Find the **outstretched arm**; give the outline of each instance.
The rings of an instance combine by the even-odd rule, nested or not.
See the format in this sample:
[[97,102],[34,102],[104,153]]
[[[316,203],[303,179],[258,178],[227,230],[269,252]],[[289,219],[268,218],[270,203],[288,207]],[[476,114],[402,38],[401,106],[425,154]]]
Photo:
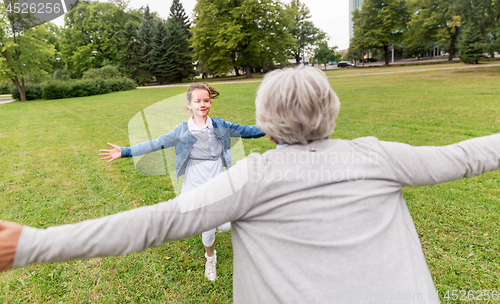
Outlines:
[[114,149],[110,150],[100,150],[101,153],[98,154],[98,156],[105,156],[100,159],[102,160],[107,160],[106,162],[108,163],[113,161],[119,158],[121,158],[121,149],[119,146],[109,143],[107,144]]
[[23,228],[23,226],[19,224],[13,222],[1,221],[0,219],[0,271],[4,271],[12,268],[14,260],[19,238]]
[[166,149],[175,145],[176,137],[177,132],[180,125],[172,131],[165,135],[160,136],[156,139],[151,140],[147,141],[134,145],[130,147],[120,147],[121,153],[121,157],[133,157],[143,155],[163,149]]
[[466,140],[459,143],[441,147],[432,147],[428,146],[420,147],[415,147],[404,144],[392,142],[380,142],[382,147],[392,166],[396,180],[404,186],[418,186],[431,185],[474,176],[487,172],[500,169],[500,134],[493,135]]
[[262,137],[266,135],[257,125],[243,125],[232,123],[228,121],[229,122],[225,122],[225,128],[229,129],[231,136],[231,137],[252,138],[258,138]]
[[[22,267],[33,263],[54,262],[103,256],[118,256],[133,252],[140,252],[150,247],[159,246],[166,241],[184,238],[198,234],[227,222],[236,221],[246,214],[256,200],[254,179],[248,177],[249,170],[245,161],[240,161],[237,165],[213,178],[201,186],[170,201],[127,211],[97,219],[84,221],[76,224],[39,229],[8,222],[0,222],[0,271]],[[232,190],[239,183],[238,189]],[[243,184],[241,180],[248,180]]]

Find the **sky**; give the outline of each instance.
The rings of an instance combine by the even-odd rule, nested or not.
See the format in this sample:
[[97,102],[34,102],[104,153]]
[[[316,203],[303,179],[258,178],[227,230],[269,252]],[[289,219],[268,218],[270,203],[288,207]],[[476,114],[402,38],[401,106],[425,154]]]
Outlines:
[[[348,0],[302,0],[309,8],[312,16],[309,20],[313,22],[315,26],[326,32],[329,38],[328,42],[329,46],[337,46],[339,50],[347,49],[349,45],[349,9]],[[170,12],[169,10],[173,0],[130,0],[129,5],[130,8],[139,8],[148,4],[151,11],[157,12],[162,18],[166,19]],[[192,21],[193,10],[196,4],[197,0],[180,0],[188,16]],[[64,18],[62,16],[52,21],[61,27],[64,23]],[[289,0],[281,0],[285,3],[289,3]]]

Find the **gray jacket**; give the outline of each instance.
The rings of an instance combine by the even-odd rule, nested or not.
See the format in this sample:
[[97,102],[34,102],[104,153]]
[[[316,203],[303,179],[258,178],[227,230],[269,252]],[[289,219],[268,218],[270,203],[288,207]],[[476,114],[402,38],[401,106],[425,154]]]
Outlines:
[[492,135],[442,147],[413,147],[405,144],[380,141],[372,137],[349,140],[319,140],[306,145],[291,145],[278,150],[270,150],[261,155],[253,154],[198,188],[169,201],[71,225],[39,229],[24,227],[21,233],[13,267],[22,267],[31,263],[64,261],[69,259],[116,255],[121,255],[159,245],[168,241],[192,236],[227,222],[232,222],[232,234],[234,254],[234,303],[440,303],[410,214],[401,191],[402,187],[431,185],[472,176],[500,168],[500,135]]

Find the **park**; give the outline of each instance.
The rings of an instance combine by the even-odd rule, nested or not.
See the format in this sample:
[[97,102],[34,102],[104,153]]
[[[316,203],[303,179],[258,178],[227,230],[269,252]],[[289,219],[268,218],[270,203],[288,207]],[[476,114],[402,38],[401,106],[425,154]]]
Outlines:
[[[134,90],[87,97],[5,104],[0,109],[2,165],[0,179],[2,218],[41,228],[78,222],[164,201],[174,197],[171,181],[167,176],[150,176],[137,173],[131,160],[122,161],[113,166],[104,166],[95,153],[108,141],[128,145],[127,125],[131,116],[152,104],[185,91],[184,87],[135,89]],[[328,71],[329,82],[341,100],[341,108],[333,138],[350,139],[366,136],[375,136],[381,140],[402,142],[417,146],[438,146],[451,144],[470,138],[498,133],[498,106],[500,66],[470,68],[460,63],[439,65]],[[222,233],[217,238],[220,258],[217,281],[209,282],[198,269],[203,267],[203,248],[198,236],[165,244],[142,253],[113,258],[101,258],[63,263],[34,265],[2,274],[0,278],[1,302],[55,303],[104,302],[138,303],[189,302],[232,302],[232,250],[230,233]],[[496,290],[499,278],[498,206],[500,177],[497,171],[467,180],[461,180],[434,186],[404,188],[403,192],[420,238],[427,262],[438,292],[443,295],[447,290]],[[212,115],[247,124],[254,124],[254,101],[259,82],[219,84],[215,86],[221,93],[221,98],[214,101]],[[244,140],[245,151],[261,153],[274,148],[274,144],[263,138],[254,140]]]
[[[258,91],[271,73],[317,73],[338,96],[341,104],[339,116],[327,121],[336,125],[329,142],[354,142],[361,137],[386,143],[402,143],[417,147],[447,146],[475,138],[499,133],[500,69],[500,1],[490,0],[444,2],[439,0],[408,1],[351,0],[347,11],[350,34],[348,47],[336,45],[340,29],[330,33],[319,27],[307,4],[313,1],[249,0],[223,2],[196,0],[189,16],[180,0],[173,0],[168,14],[156,12],[147,2],[134,7],[127,1],[68,1],[56,10],[66,25],[57,25],[47,15],[41,20],[16,10],[17,0],[8,0],[0,8],[0,160],[0,270],[4,270],[2,247],[5,220],[40,229],[78,223],[177,199],[185,177],[176,180],[177,146],[160,151],[163,171],[145,157],[143,162],[119,150],[121,160],[107,165],[99,153],[109,142],[125,148],[152,138],[153,120],[167,131],[195,116],[190,97],[186,110],[186,89],[192,85],[203,86],[213,100],[192,99],[199,103],[208,103],[211,117],[242,125],[258,125],[255,138],[235,140],[239,146],[231,144],[233,164],[247,156],[269,154],[286,144],[301,146],[325,139],[324,135],[304,142],[277,140],[259,124]],[[241,303],[241,270],[237,253],[241,227],[215,235],[217,275],[207,275],[209,252],[201,235],[162,243],[143,251],[116,257],[101,257],[30,265],[0,273],[0,303]],[[408,226],[413,243],[421,246],[428,267],[440,303],[483,301],[487,303],[498,301],[500,274],[500,189],[500,170],[431,186],[404,186],[400,192],[417,233]],[[304,304],[313,300],[340,303],[328,290],[291,295],[269,281],[258,290],[243,290],[255,293],[285,294],[285,298]],[[355,294],[367,303],[382,303],[377,293]],[[333,171],[334,183],[353,180],[337,171]],[[394,260],[412,265],[407,253],[399,252]],[[354,171],[354,181],[365,180],[364,171]],[[164,114],[176,116],[175,123],[162,121]],[[479,159],[475,172],[487,167]],[[305,175],[310,183],[316,166]],[[267,249],[260,252],[271,255],[279,250]],[[408,301],[414,294],[397,294]],[[286,272],[272,271],[267,272],[278,277]],[[326,266],[334,265],[336,260],[324,260]],[[365,269],[369,274],[376,261]],[[213,87],[221,96],[212,95]],[[285,217],[283,223],[293,223]]]

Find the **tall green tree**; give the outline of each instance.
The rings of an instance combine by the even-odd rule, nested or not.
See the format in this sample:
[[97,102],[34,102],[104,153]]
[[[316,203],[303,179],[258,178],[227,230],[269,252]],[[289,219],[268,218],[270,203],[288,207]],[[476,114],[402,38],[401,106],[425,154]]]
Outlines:
[[167,44],[175,47],[172,51],[171,57],[173,61],[173,65],[170,67],[171,71],[171,77],[168,82],[180,82],[184,79],[190,77],[194,72],[192,56],[192,52],[190,48],[188,38],[184,30],[174,18],[169,18],[166,24],[167,34]]
[[[130,10],[124,11],[123,4],[111,3],[106,3],[84,0],[79,2],[76,6],[65,15],[65,25],[62,42],[63,47],[62,52],[69,68],[73,69],[77,76],[81,76],[86,70],[95,66],[99,66],[104,62],[110,62],[118,66],[120,47],[120,34],[129,20],[139,21],[141,17],[141,13],[137,10]],[[97,56],[93,55],[92,51],[97,51]]]
[[283,4],[277,0],[199,0],[195,7],[195,15],[191,31],[193,35],[190,42],[195,53],[194,59],[202,62],[205,70],[218,76],[236,67],[244,67],[246,77],[251,77],[251,65],[257,62],[262,62],[266,65],[272,65],[276,63],[286,63],[290,50],[296,41],[288,31],[289,20]]
[[1,52],[0,61],[0,77],[12,81],[21,97],[21,101],[26,101],[25,85],[27,77],[34,78],[47,75],[52,68],[51,64],[53,63],[56,51],[54,45],[48,42],[46,38],[50,33],[45,25],[40,25],[33,28],[27,29],[21,32],[13,31],[4,6],[0,5],[0,48]]
[[[455,54],[460,32],[463,26],[471,23],[483,33],[492,24],[492,17],[494,20],[494,14],[492,10],[498,0],[456,0],[452,1],[432,0],[409,0],[409,6],[412,13],[408,28],[406,41],[413,41],[414,43],[427,45],[431,43],[435,44],[448,51],[449,55],[448,60],[452,60]],[[412,47],[411,43],[407,44]]]
[[292,37],[296,39],[296,42],[291,50],[291,55],[295,58],[297,65],[302,61],[302,56],[307,50],[311,50],[322,41],[326,38],[326,33],[314,26],[313,22],[306,19],[311,18],[310,9],[303,3],[298,0],[292,0],[286,7],[286,13],[288,14],[291,21],[288,30]]
[[489,12],[487,16],[489,20],[485,31],[485,35],[487,38],[485,49],[490,55],[494,59],[494,52],[500,53],[500,0],[496,0],[492,1]]
[[152,42],[152,49],[148,57],[151,73],[155,76],[157,81],[161,83],[165,83],[171,78],[171,74],[170,70],[174,64],[172,56],[176,49],[175,46],[168,43],[168,34],[164,22],[160,21],[156,24],[154,31]]
[[143,61],[142,58],[142,46],[139,37],[138,26],[136,22],[128,21],[124,29],[121,34],[119,60],[120,58],[120,71],[127,77],[131,78],[135,80],[139,83],[144,82],[138,77],[143,74],[141,69]]
[[[405,30],[408,19],[408,14],[406,1],[396,0],[364,0],[361,10],[357,10],[357,13],[353,14],[353,20],[356,25],[354,34],[357,38],[360,34],[364,37],[353,42],[362,44],[367,48],[376,48],[384,50],[385,64],[389,64],[389,53],[391,44],[400,42],[402,38],[402,34]],[[362,46],[358,45],[355,47],[359,48]]]
[[153,17],[151,13],[148,4],[145,9],[139,30],[139,37],[141,45],[141,53],[143,60],[142,67],[152,73],[150,54],[153,48],[153,38],[155,30],[155,26]]
[[170,10],[169,18],[172,18],[180,25],[188,39],[191,38],[190,27],[190,22],[182,4],[179,0],[173,0]]

